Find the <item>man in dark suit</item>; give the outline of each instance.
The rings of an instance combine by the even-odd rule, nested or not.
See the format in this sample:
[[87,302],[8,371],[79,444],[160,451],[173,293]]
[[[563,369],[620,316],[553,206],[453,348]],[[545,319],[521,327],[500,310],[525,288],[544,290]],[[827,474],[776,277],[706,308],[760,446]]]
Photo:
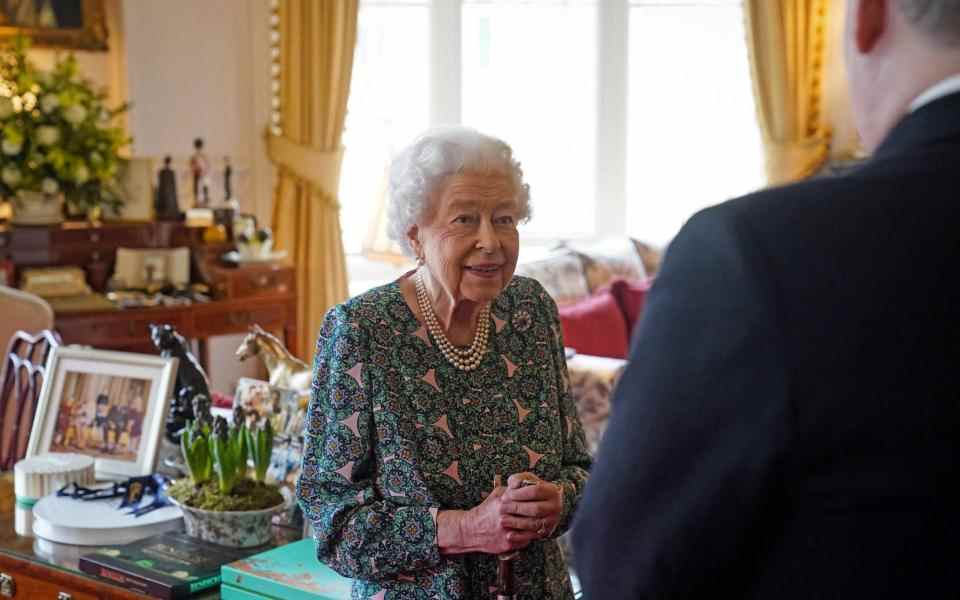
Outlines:
[[867,164],[849,175],[767,190],[705,210],[692,218],[673,241],[634,340],[629,366],[618,387],[609,426],[576,517],[573,536],[577,566],[588,600],[663,598],[960,598],[960,503],[956,468],[960,459],[960,0],[848,0],[845,42],[852,101],[864,144],[875,153]]

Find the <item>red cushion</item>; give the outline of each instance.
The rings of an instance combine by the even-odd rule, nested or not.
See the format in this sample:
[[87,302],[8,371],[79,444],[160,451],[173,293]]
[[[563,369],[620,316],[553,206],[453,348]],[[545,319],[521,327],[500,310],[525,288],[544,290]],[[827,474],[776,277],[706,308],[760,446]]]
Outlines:
[[647,295],[652,285],[653,277],[640,280],[631,280],[617,279],[610,283],[608,287],[617,301],[627,323],[628,333],[632,333],[640,319]]
[[583,354],[620,358],[625,358],[628,350],[628,332],[622,311],[613,295],[610,291],[600,291],[595,295],[576,303],[563,306],[558,309],[564,338],[564,344]]

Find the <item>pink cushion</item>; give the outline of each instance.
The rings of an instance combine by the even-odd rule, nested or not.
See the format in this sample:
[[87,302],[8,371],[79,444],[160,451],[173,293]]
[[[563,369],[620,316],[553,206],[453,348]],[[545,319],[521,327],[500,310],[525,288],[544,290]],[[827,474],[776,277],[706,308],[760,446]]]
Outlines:
[[617,358],[625,358],[628,350],[628,332],[622,311],[613,295],[610,291],[601,291],[595,295],[576,303],[560,307],[559,314],[565,345],[573,348],[578,352],[584,354]]
[[646,299],[653,282],[653,278],[649,277],[639,280],[616,279],[603,289],[609,290],[616,299],[626,321],[628,333],[632,333],[640,319]]

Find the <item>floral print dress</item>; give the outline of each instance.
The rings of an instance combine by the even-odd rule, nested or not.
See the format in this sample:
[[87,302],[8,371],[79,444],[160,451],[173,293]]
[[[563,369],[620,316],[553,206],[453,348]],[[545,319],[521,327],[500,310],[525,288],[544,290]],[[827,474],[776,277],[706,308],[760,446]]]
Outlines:
[[536,281],[517,276],[493,303],[489,349],[480,367],[470,373],[456,369],[443,358],[426,329],[415,317],[396,282],[372,290],[335,307],[327,314],[319,335],[311,404],[308,412],[302,473],[298,485],[298,499],[314,527],[319,559],[347,577],[354,578],[353,599],[493,599],[497,557],[480,553],[441,556],[437,544],[437,513],[441,510],[474,508],[493,490],[495,480],[505,483],[509,475],[528,470],[563,487],[563,510],[560,523],[550,537],[532,543],[518,555],[515,570],[520,599],[536,600],[573,598],[566,566],[556,538],[566,531],[586,481],[590,460],[569,387],[556,304]]

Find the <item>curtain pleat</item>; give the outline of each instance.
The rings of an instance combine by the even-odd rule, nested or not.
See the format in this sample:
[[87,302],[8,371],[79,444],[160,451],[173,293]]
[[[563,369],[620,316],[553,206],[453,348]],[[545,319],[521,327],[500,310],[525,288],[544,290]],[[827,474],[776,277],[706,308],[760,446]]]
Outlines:
[[298,296],[298,338],[295,342],[297,353],[307,361],[312,357],[315,337],[326,311],[348,297],[346,265],[339,219],[339,201],[337,194],[343,149],[341,143],[357,33],[358,0],[283,0],[280,5],[282,135],[268,137],[268,152],[277,169],[272,218],[276,248],[287,251],[295,264]]
[[831,128],[822,108],[823,70],[827,13],[826,0],[744,0],[744,6],[752,75],[759,122],[763,138],[768,184],[775,185],[798,180],[814,174],[828,160],[831,138]]

